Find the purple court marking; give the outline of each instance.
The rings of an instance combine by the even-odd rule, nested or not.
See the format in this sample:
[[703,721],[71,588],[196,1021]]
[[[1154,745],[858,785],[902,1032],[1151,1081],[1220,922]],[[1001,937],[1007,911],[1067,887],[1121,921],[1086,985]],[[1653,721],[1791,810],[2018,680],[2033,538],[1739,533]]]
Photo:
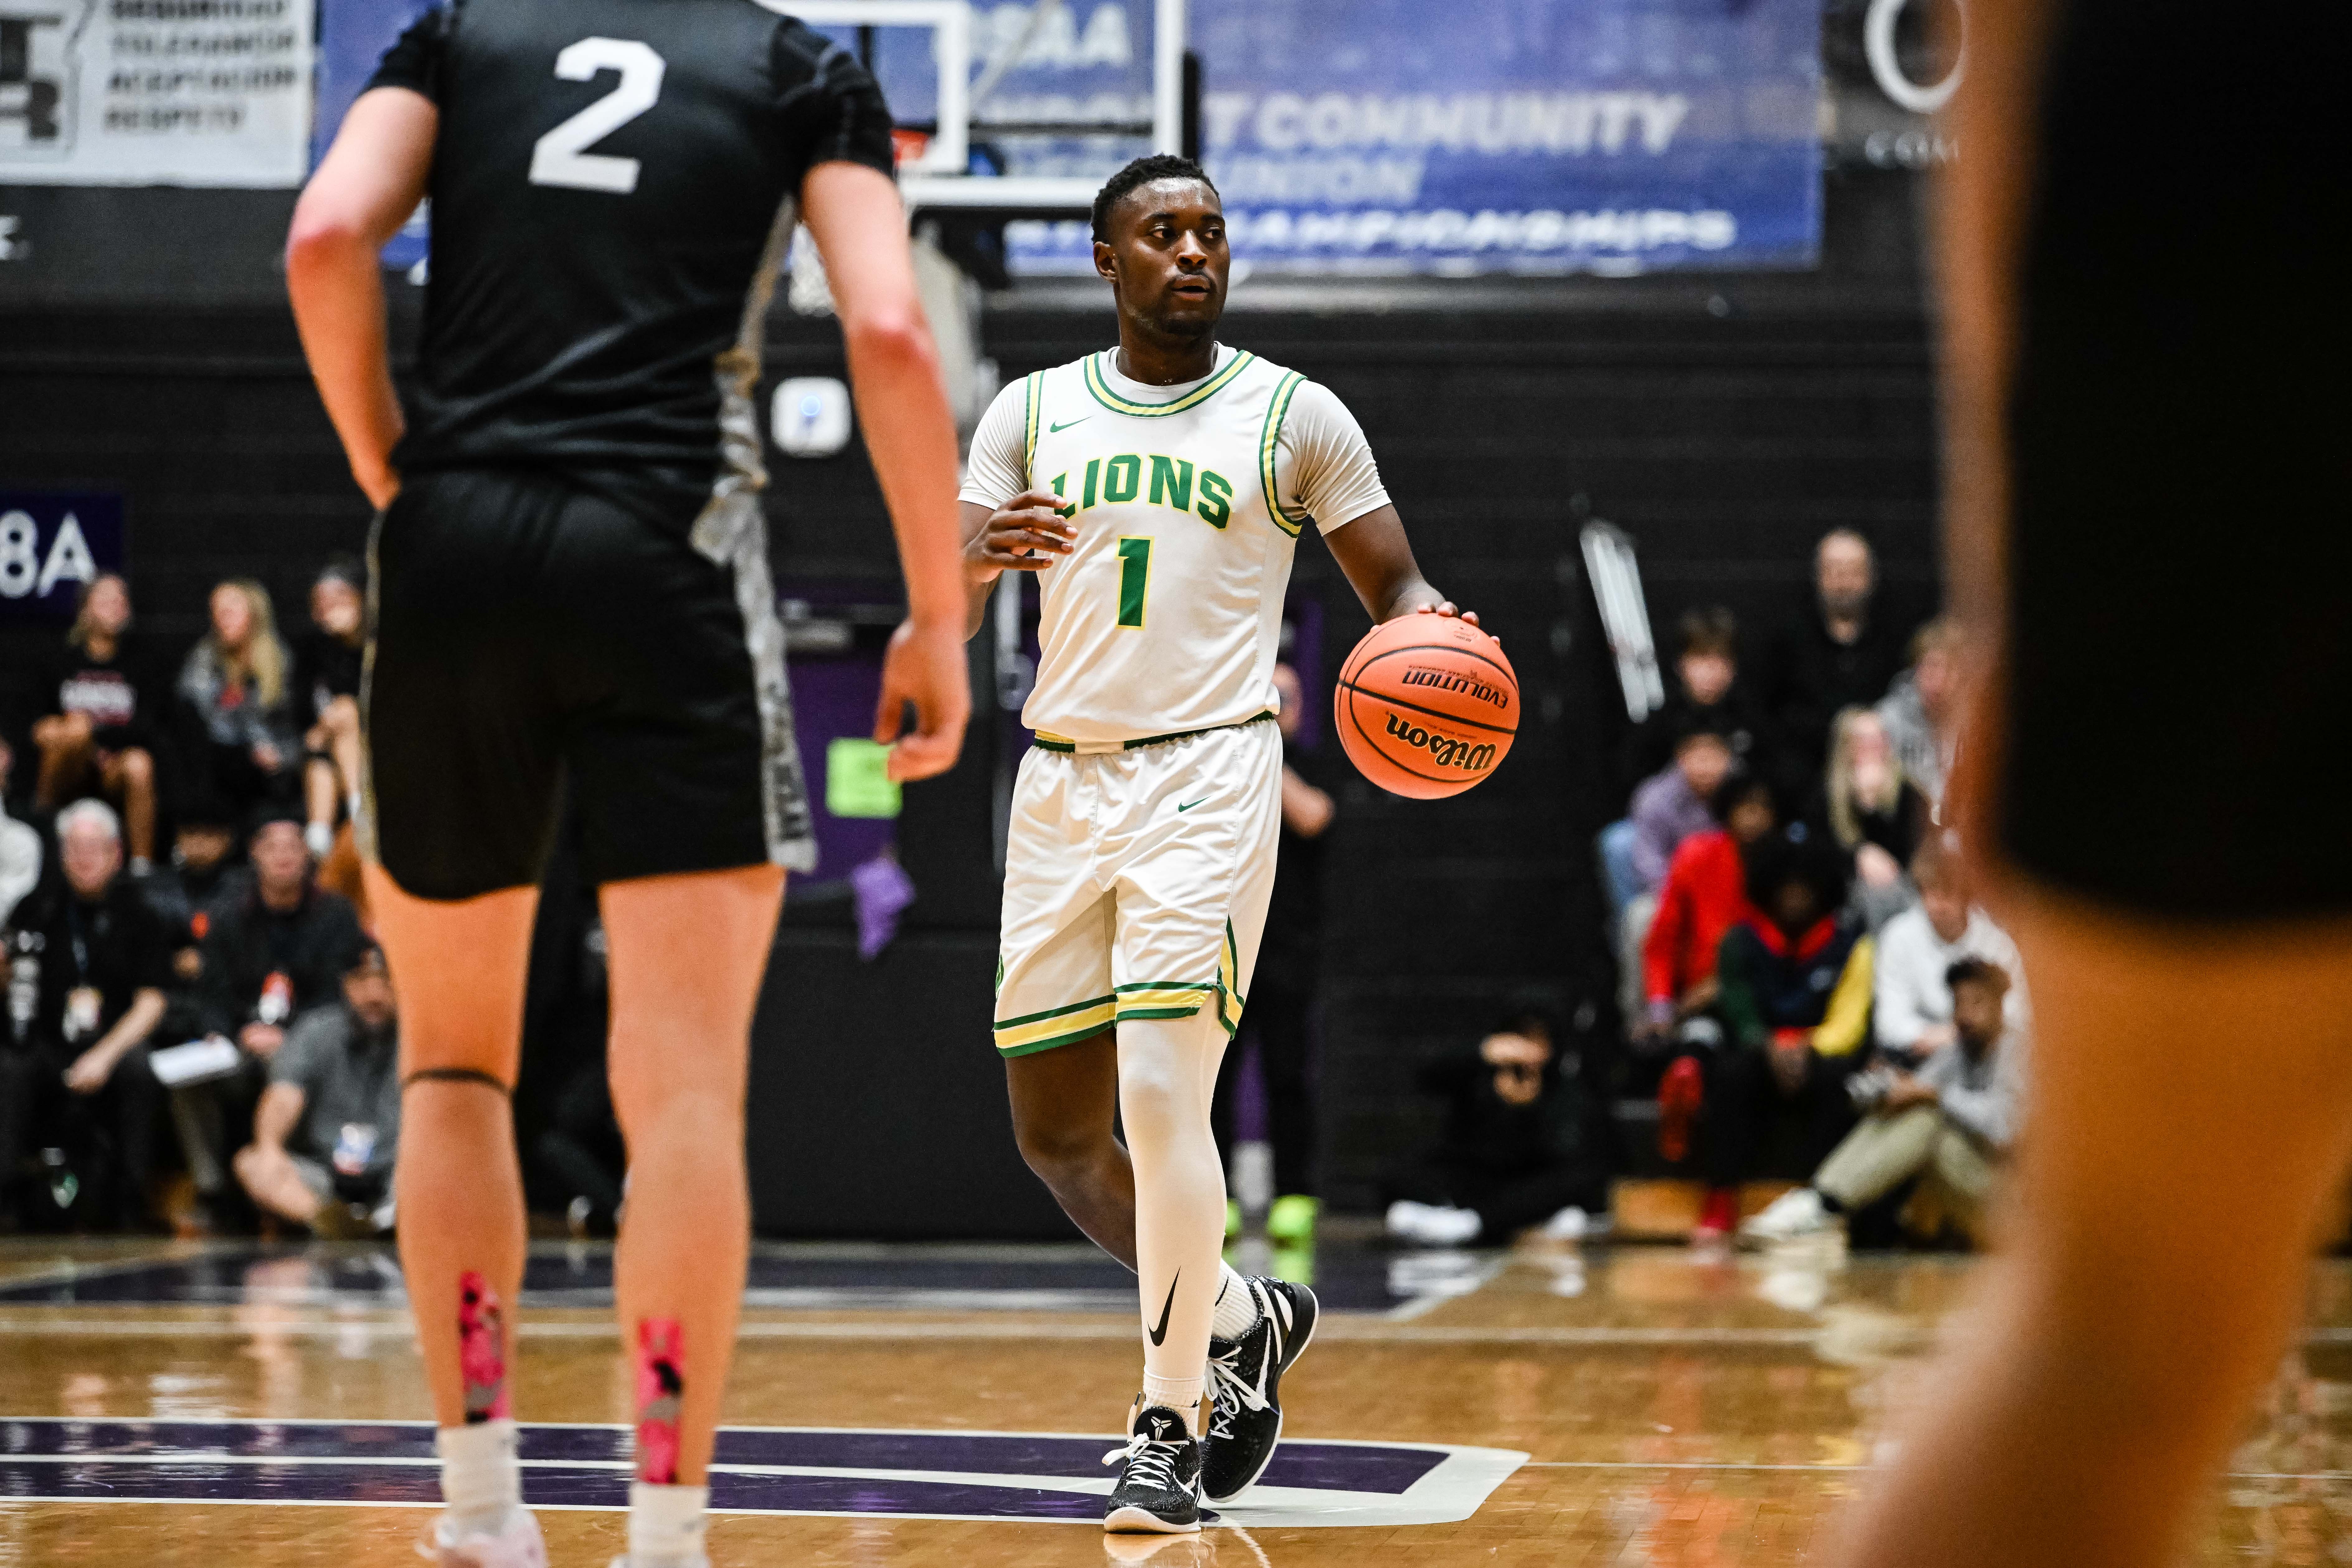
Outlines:
[[[938,1307],[948,1295],[960,1306],[984,1310],[999,1295],[1005,1306],[1123,1309],[1133,1305],[1133,1277],[1106,1256],[1075,1248],[1066,1254],[1029,1257],[961,1257],[900,1253],[847,1258],[758,1250],[751,1259],[747,1300],[753,1306]],[[194,1257],[110,1265],[83,1265],[0,1288],[0,1305],[224,1305],[265,1300],[282,1305],[374,1304],[404,1300],[396,1259],[387,1247],[277,1247],[241,1244],[220,1247]],[[536,1249],[527,1261],[520,1307],[608,1307],[613,1300],[610,1248],[601,1247]],[[1314,1286],[1325,1310],[1388,1311],[1424,1295],[1393,1277],[1386,1254],[1334,1247],[1319,1253]]]
[[[0,1420],[0,1458],[79,1458],[171,1462],[366,1459],[430,1466],[435,1461],[430,1426],[401,1424]],[[996,1474],[1089,1479],[1101,1478],[1108,1438],[1038,1435],[902,1432],[814,1429],[722,1428],[715,1461],[723,1466]],[[1442,1449],[1292,1442],[1280,1447],[1262,1480],[1268,1486],[1401,1496],[1444,1461]],[[525,1426],[520,1451],[523,1464],[626,1467],[632,1458],[626,1429],[608,1426]]]
[[[0,1421],[0,1500],[432,1507],[439,1500],[429,1424],[318,1421],[96,1421],[14,1417]],[[1073,1435],[733,1427],[722,1430],[711,1483],[717,1511],[1083,1522],[1099,1519],[1110,1478],[1100,1460],[1115,1438]],[[1294,1441],[1284,1445],[1257,1489],[1223,1511],[1223,1522],[1318,1526],[1453,1522],[1469,1517],[1526,1457],[1486,1448]],[[521,1445],[526,1500],[538,1508],[624,1509],[630,1471],[628,1429],[604,1426],[524,1426]]]

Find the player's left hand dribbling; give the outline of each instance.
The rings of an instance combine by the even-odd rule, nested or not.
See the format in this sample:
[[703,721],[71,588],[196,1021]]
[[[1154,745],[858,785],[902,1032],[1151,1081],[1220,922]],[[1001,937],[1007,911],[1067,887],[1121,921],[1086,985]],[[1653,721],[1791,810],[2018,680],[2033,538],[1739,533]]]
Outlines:
[[[971,709],[971,691],[963,642],[957,626],[929,626],[908,619],[895,630],[885,658],[873,740],[891,747],[887,773],[895,782],[913,782],[944,773],[957,762]],[[910,703],[915,710],[915,728],[904,733],[904,710]]]

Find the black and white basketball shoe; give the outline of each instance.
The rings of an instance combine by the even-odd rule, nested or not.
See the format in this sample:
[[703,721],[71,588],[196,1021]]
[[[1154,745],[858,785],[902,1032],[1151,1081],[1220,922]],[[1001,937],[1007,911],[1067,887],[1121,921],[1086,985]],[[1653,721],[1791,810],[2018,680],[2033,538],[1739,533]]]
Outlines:
[[1104,1529],[1109,1532],[1189,1533],[1201,1530],[1202,1447],[1178,1412],[1164,1406],[1144,1406],[1139,1399],[1130,1419],[1129,1442],[1105,1456],[1104,1464],[1120,1463],[1120,1476],[1110,1496]]
[[1230,1501],[1256,1482],[1273,1456],[1282,1430],[1283,1415],[1278,1397],[1280,1381],[1310,1342],[1319,1316],[1317,1299],[1307,1287],[1275,1279],[1254,1278],[1245,1281],[1257,1311],[1257,1321],[1235,1341],[1212,1340],[1208,1367],[1211,1406],[1203,1448],[1203,1490],[1212,1502]]

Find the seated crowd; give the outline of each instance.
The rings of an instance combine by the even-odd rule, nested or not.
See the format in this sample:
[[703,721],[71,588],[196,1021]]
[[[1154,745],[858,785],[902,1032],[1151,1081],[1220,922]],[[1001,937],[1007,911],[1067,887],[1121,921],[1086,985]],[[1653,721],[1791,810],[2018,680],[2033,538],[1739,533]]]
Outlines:
[[[1866,542],[1842,529],[1821,540],[1811,601],[1767,642],[1752,691],[1743,679],[1730,612],[1702,610],[1683,620],[1675,694],[1629,738],[1630,816],[1602,836],[1635,1085],[1655,1079],[1658,1159],[1706,1184],[1698,1238],[1721,1237],[1738,1226],[1740,1187],[1764,1179],[1805,1183],[1743,1228],[1756,1241],[1821,1228],[1843,1214],[1884,1237],[1888,1218],[1922,1239],[1973,1235],[1990,1174],[2011,1142],[2029,1011],[2014,945],[1971,900],[1956,837],[1940,821],[1958,668],[1953,628],[1935,621],[1905,640],[1875,612],[1875,565]],[[1899,1214],[1863,1215],[1900,1196]],[[1985,996],[1996,999],[1993,1025],[1983,1026]]]
[[397,1018],[384,956],[370,936],[350,824],[357,805],[364,580],[356,563],[337,562],[320,574],[310,597],[311,629],[290,647],[277,630],[268,591],[249,580],[222,583],[210,597],[209,629],[174,665],[151,661],[132,636],[130,585],[110,574],[89,585],[71,629],[34,676],[32,713],[0,717],[0,962],[7,969],[9,1009],[0,1037],[0,1228],[208,1231],[299,1225],[331,1236],[383,1232],[393,1224],[390,1177],[398,1136]]
[[[1427,1067],[1419,1087],[1443,1108],[1443,1138],[1396,1169],[1386,1194],[1390,1231],[1419,1244],[1498,1243],[1527,1228],[1572,1239],[1606,1226],[1611,1173],[1643,1163],[1705,1184],[1698,1237],[1775,1240],[1844,1224],[1870,1236],[1970,1237],[2015,1128],[2030,1014],[2014,946],[1970,899],[1961,858],[1938,814],[1950,762],[1957,647],[1941,622],[1905,639],[1874,611],[1874,562],[1860,536],[1838,530],[1820,542],[1813,592],[1747,673],[1732,613],[1703,609],[1682,619],[1674,692],[1624,743],[1629,814],[1600,840],[1620,957],[1629,1081],[1601,1085],[1540,997],[1516,1000],[1472,1050]],[[289,647],[259,583],[226,581],[210,596],[208,630],[172,665],[147,663],[122,578],[100,577],[35,681],[22,768],[0,714],[0,930],[11,1004],[0,1041],[0,1226],[217,1229],[293,1224],[336,1236],[387,1229],[398,1116],[395,1008],[383,954],[370,938],[351,825],[357,805],[364,582],[356,563],[331,563],[312,585],[309,630]],[[581,1226],[609,1227],[621,1203],[622,1155],[602,1074],[603,979],[591,900],[549,1005],[532,1004],[542,1030],[577,1041],[525,1138],[534,1187]],[[1600,1110],[1603,1088],[1654,1100],[1655,1152],[1611,1145]],[[1798,1184],[1740,1226],[1740,1190],[1759,1180]]]
[[[1878,611],[1874,559],[1864,539],[1841,529],[1820,541],[1807,601],[1762,643],[1751,679],[1731,611],[1705,608],[1682,617],[1672,692],[1626,739],[1620,759],[1629,810],[1600,837],[1600,864],[1613,918],[1629,1092],[1654,1101],[1654,1152],[1619,1144],[1597,1163],[1594,1132],[1559,1112],[1572,1085],[1538,1018],[1505,1020],[1472,1058],[1434,1067],[1424,1088],[1449,1100],[1444,1142],[1393,1181],[1388,1228],[1398,1238],[1435,1245],[1501,1240],[1528,1226],[1559,1237],[1585,1234],[1604,1200],[1601,1163],[1697,1179],[1705,1194],[1695,1238],[1771,1241],[1850,1223],[1860,1238],[1973,1239],[1992,1179],[2015,1133],[2029,1026],[2025,989],[2014,945],[1971,900],[1955,836],[1940,823],[1958,673],[1955,631],[1937,621],[1906,637]],[[1741,1189],[1758,1182],[1800,1184],[1741,1226]]]

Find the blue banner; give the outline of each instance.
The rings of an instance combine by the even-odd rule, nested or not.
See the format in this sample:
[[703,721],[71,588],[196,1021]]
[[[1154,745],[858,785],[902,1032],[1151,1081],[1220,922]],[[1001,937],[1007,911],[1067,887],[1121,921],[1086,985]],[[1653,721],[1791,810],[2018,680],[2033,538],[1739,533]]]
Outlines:
[[[1629,273],[1668,268],[1803,268],[1816,264],[1821,240],[1822,0],[1192,0],[1191,42],[1203,60],[1203,151],[1231,217],[1236,257],[1262,270],[1325,274]],[[976,115],[975,165],[1007,174],[1098,178],[1149,144],[1154,9],[1151,0],[1074,0],[1042,14],[1034,4],[982,0],[973,6],[974,78],[1011,57]],[[426,0],[324,0],[320,30],[318,132],[321,148],[383,52]],[[927,29],[824,27],[845,45],[866,45],[900,124],[921,124],[936,110],[937,65]],[[1007,259],[1020,274],[1087,274],[1093,269],[1087,226],[1076,220],[1011,225]],[[421,223],[386,256],[403,266],[424,254]]]
[[102,573],[125,571],[126,537],[122,497],[110,493],[0,490],[0,624],[71,620],[82,588]]
[[[323,0],[320,11],[315,79],[317,100],[313,121],[311,163],[313,169],[324,155],[349,109],[375,71],[383,55],[433,0]],[[384,249],[384,265],[406,269],[424,260],[428,251],[427,208],[424,205]]]
[[[1192,41],[1204,61],[1203,151],[1226,202],[1236,255],[1261,269],[1320,273],[1623,273],[1671,268],[1809,268],[1820,246],[1820,0],[1194,0]],[[1031,223],[1010,234],[1016,268],[1031,272],[1092,270],[1082,225]]]

